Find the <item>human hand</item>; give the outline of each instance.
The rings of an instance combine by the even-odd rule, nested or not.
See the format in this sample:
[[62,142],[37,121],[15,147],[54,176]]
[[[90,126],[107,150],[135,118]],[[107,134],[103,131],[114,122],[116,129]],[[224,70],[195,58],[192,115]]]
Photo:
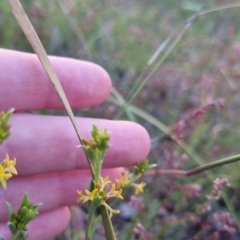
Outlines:
[[[44,109],[63,109],[63,106],[56,92],[39,61],[35,55],[0,49],[0,111],[14,108],[16,113],[11,118],[11,135],[0,147],[0,161],[5,158],[5,154],[9,154],[11,158],[17,157],[17,167],[18,175],[7,181],[7,191],[0,187],[0,235],[6,239],[10,239],[10,233],[6,224],[8,217],[6,201],[10,202],[16,211],[25,192],[28,193],[31,203],[44,203],[39,209],[40,213],[36,219],[28,225],[28,240],[49,239],[63,231],[70,219],[70,213],[67,206],[76,205],[77,195],[77,190],[83,190],[89,188],[90,174],[86,160],[82,150],[75,147],[80,143],[68,117],[58,116],[43,116],[24,113],[29,110]],[[76,118],[81,133],[84,138],[89,138],[91,129],[93,124],[97,125],[101,130],[106,129],[111,133],[110,142],[111,146],[107,152],[103,165],[103,175],[108,175],[113,180],[120,175],[121,167],[131,165],[145,159],[150,149],[149,137],[145,129],[135,123],[124,121],[115,121],[85,118]],[[111,87],[111,82],[107,73],[100,67],[94,64],[66,58],[50,57],[51,62],[60,80],[72,108],[79,108],[90,107],[101,103],[108,97]]]

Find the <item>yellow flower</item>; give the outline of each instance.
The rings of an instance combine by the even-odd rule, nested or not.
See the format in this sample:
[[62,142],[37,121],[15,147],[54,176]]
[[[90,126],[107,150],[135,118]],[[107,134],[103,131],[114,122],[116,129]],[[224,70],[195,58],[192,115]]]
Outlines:
[[15,158],[12,160],[11,161],[8,155],[6,155],[6,159],[1,163],[0,164],[0,182],[2,186],[6,189],[6,180],[7,180],[12,177],[13,174],[17,175],[17,171],[15,167],[16,163],[16,158]]
[[100,182],[95,182],[94,180],[94,189],[91,191],[85,190],[85,194],[84,195],[82,191],[78,191],[79,199],[78,197],[78,202],[81,201],[84,203],[89,200],[92,201],[95,199],[100,198],[105,201],[106,200],[109,198],[116,197],[123,199],[122,194],[121,196],[122,190],[123,189],[117,190],[116,189],[116,185],[117,184],[113,183],[110,190],[108,192],[109,187],[108,186],[113,182],[109,181],[109,178],[107,177],[104,178],[100,177]]
[[108,191],[109,185],[113,182],[109,181],[109,177],[108,176],[104,178],[100,177],[100,182],[94,182],[95,189],[98,189],[99,196],[103,198],[103,200],[107,200],[109,198],[113,197],[117,197],[123,199],[123,198],[121,194],[122,193],[122,189],[118,190],[116,190],[116,185],[117,184],[113,183],[110,191]]
[[[111,182],[108,177],[102,178],[101,176],[99,182],[95,182],[94,180],[94,189],[91,191],[85,190],[85,194],[81,191],[77,191],[79,196],[78,201],[77,199],[78,202],[82,201],[84,203],[88,201],[92,201],[99,206],[101,205],[105,205],[109,212],[110,217],[111,217],[113,213],[118,213],[121,211],[112,209],[106,202],[106,200],[110,198],[115,197],[122,199],[123,199],[122,195],[122,189],[118,190],[116,190],[116,184]],[[109,189],[109,185],[112,184],[111,187],[110,191]]]
[[12,160],[10,160],[9,155],[6,154],[6,158],[2,163],[3,169],[4,167],[5,172],[7,172],[17,175],[17,172],[15,167],[16,163],[16,158],[15,158]]
[[122,199],[123,199],[122,194],[121,196],[122,192],[122,189],[118,190],[116,190],[116,184],[114,183],[113,182],[111,190],[107,193],[108,198],[112,197],[116,197]]
[[99,193],[101,191],[106,191],[108,186],[111,182],[110,180],[109,182],[109,178],[108,176],[104,178],[100,177],[100,182],[95,182],[94,180],[94,184],[95,188],[99,189]]
[[97,191],[99,190],[95,189],[91,192],[87,190],[85,190],[86,195],[84,195],[82,191],[77,191],[79,196],[78,200],[76,201],[78,202],[82,201],[84,203],[90,200],[91,201],[93,201],[97,196]]
[[122,175],[120,179],[117,179],[115,180],[117,184],[117,188],[122,188],[129,185],[131,183],[131,179],[132,175],[131,174],[130,175],[128,171],[124,171],[121,173]]
[[145,185],[146,187],[146,183],[144,182],[142,182],[138,184],[133,183],[132,185],[135,189],[135,194],[137,195],[143,192],[144,190]]
[[11,176],[12,178],[12,174],[10,173],[5,173],[4,169],[2,165],[0,165],[0,182],[4,189],[6,189],[6,180],[10,178]]

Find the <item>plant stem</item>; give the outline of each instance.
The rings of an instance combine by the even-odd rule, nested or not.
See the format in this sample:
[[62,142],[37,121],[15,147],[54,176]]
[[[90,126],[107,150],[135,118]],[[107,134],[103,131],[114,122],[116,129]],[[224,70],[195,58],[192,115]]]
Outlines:
[[186,173],[187,176],[190,176],[210,169],[216,167],[226,164],[233,163],[231,162],[239,161],[240,159],[240,154],[237,155],[222,159],[209,163],[203,165],[195,168],[193,169],[188,170]]
[[92,226],[92,225],[96,209],[96,208],[92,202],[91,205],[89,212],[87,224],[86,229],[86,235],[85,240],[91,240],[92,230],[91,232]]
[[213,168],[218,167],[222,165],[228,164],[240,160],[240,154],[237,155],[215,161],[210,163],[204,164],[198,167],[188,170],[170,169],[161,169],[146,171],[148,172],[144,173],[144,176],[151,176],[155,174],[164,175],[182,175],[189,176],[194,175]]
[[97,163],[95,167],[95,173],[94,180],[95,182],[99,182],[100,180],[101,173],[102,163],[103,160],[102,159],[100,160],[97,159],[95,160]]
[[147,177],[158,174],[161,175],[182,175],[186,176],[186,172],[185,170],[171,169],[151,169],[153,170],[149,170],[142,175]]
[[103,205],[101,205],[100,208],[100,210],[103,222],[105,233],[106,240],[116,240],[116,238],[112,223],[110,218],[109,215],[107,208]]
[[227,4],[221,5],[218,7],[209,9],[205,11],[200,12],[199,16],[200,16],[214,12],[228,9],[233,8],[235,8],[240,7],[240,3],[230,3],[232,4]]
[[19,233],[19,230],[18,232],[11,236],[10,240],[16,240]]

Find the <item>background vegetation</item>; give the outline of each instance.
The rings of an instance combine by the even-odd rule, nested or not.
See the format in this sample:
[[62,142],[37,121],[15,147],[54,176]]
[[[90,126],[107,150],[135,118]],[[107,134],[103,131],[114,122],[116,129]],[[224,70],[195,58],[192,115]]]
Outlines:
[[[148,130],[152,139],[152,150],[149,158],[151,162],[157,163],[160,169],[186,169],[232,155],[239,154],[240,130],[240,83],[240,23],[239,12],[240,2],[224,0],[209,0],[202,11],[214,10],[208,13],[199,12],[204,2],[199,0],[157,0],[103,0],[99,1],[61,0],[50,1],[44,0],[33,1],[27,0],[21,1],[49,55],[64,56],[96,62],[108,71],[112,79],[114,88],[109,101],[97,107],[76,111],[76,115],[112,119],[119,118],[139,122]],[[119,233],[119,239],[227,239],[239,239],[240,221],[239,205],[240,195],[239,182],[240,178],[239,171],[240,163],[236,162],[193,177],[186,177],[153,172],[144,179],[149,183],[144,194],[139,198],[134,198],[131,192],[127,192],[124,203],[120,204],[121,213],[115,219],[115,225]],[[11,13],[6,1],[0,1],[0,47],[32,52],[30,46]],[[80,239],[84,234],[77,229],[84,228],[86,213],[77,207],[72,207],[72,221],[68,229],[56,239]],[[216,177],[226,177],[232,186],[223,193],[222,198],[212,204],[212,208],[204,213],[198,210],[207,202],[206,196],[211,194],[213,182]],[[121,105],[132,97],[132,106],[122,113]],[[151,58],[160,45],[163,50],[155,59]],[[99,225],[96,239],[101,239],[102,229]],[[199,16],[188,22],[186,21],[197,12]],[[176,134],[178,141],[173,141],[169,135]],[[51,114],[62,114],[62,112],[51,112]],[[166,46],[160,44],[167,43],[166,39],[170,40]]]

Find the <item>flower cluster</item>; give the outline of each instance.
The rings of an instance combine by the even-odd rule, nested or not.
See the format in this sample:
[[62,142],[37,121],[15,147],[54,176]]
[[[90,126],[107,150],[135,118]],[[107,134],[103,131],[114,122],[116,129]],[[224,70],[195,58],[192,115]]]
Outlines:
[[12,235],[17,237],[13,239],[21,239],[25,240],[27,237],[26,233],[27,229],[27,224],[31,221],[36,217],[38,213],[38,209],[41,205],[40,203],[34,205],[30,202],[27,194],[26,193],[22,199],[21,204],[21,205],[16,214],[13,212],[12,207],[10,203],[7,203],[8,208],[10,217],[10,219],[8,223],[9,228],[12,234]]
[[88,202],[88,209],[89,213],[86,230],[86,239],[91,239],[92,230],[91,230],[96,210],[99,208],[102,215],[105,232],[108,236],[107,239],[112,239],[114,236],[112,224],[110,219],[113,215],[121,212],[117,209],[113,209],[107,204],[108,198],[118,198],[123,199],[122,192],[122,187],[133,186],[135,189],[135,194],[143,193],[143,189],[147,183],[142,182],[138,184],[134,183],[145,171],[153,166],[148,164],[148,161],[139,164],[135,167],[135,171],[132,175],[126,171],[123,172],[120,179],[116,179],[115,183],[110,182],[108,177],[103,178],[101,175],[102,165],[105,154],[110,145],[109,144],[110,136],[107,130],[100,131],[94,124],[91,134],[91,138],[89,140],[81,139],[81,144],[80,146],[84,151],[87,157],[91,171],[92,177],[91,183],[89,189],[84,191],[77,191],[78,195],[77,202]]
[[[117,197],[118,198],[123,199],[122,195],[122,189],[118,190],[116,190],[116,184],[111,182],[108,177],[104,178],[100,177],[100,181],[98,182],[93,181],[94,184],[93,191],[85,190],[85,195],[82,191],[78,191],[79,199],[78,197],[78,202],[82,201],[84,203],[88,201],[92,201],[96,206],[105,205],[109,212],[109,213],[110,219],[114,213],[119,213],[119,210],[115,210],[110,207],[106,202],[109,198]],[[110,185],[111,185],[111,189],[109,190]]]
[[12,160],[10,159],[8,155],[6,155],[6,157],[0,164],[0,184],[4,187],[2,188],[6,189],[6,180],[7,180],[13,176],[14,175],[12,174],[17,175],[17,171],[15,167],[16,163],[16,158],[15,158]]
[[229,186],[230,186],[228,179],[224,178],[216,178],[213,185],[213,189],[211,195],[208,195],[206,196],[207,200],[203,205],[199,207],[199,212],[201,213],[205,213],[211,210],[211,204],[217,200],[219,200],[221,196],[221,193],[224,187]]
[[82,138],[82,145],[79,146],[84,150],[88,157],[94,165],[98,164],[99,161],[102,161],[106,151],[109,147],[109,141],[110,137],[109,133],[105,130],[104,131],[100,131],[94,124],[93,127],[91,134],[93,136],[88,140]]
[[225,186],[230,186],[230,184],[228,180],[229,179],[223,178],[216,178],[214,182],[212,193],[211,195],[214,199],[218,200],[220,197],[222,190]]
[[[0,186],[3,186],[4,189],[6,189],[6,180],[7,180],[13,176],[13,174],[17,175],[17,171],[15,167],[16,163],[16,158],[15,158],[12,160],[10,159],[8,155],[6,155],[6,157],[0,164]],[[3,141],[7,139],[7,138],[10,134],[10,128],[9,121],[12,115],[13,111],[13,109],[12,109],[7,112],[0,112],[0,146],[3,142]]]
[[120,179],[117,179],[115,180],[117,184],[117,189],[120,188],[128,187],[130,186],[134,187],[135,191],[135,195],[137,195],[143,192],[144,188],[146,185],[146,183],[144,182],[138,183],[134,183],[135,179],[135,175],[131,174],[127,171],[126,170],[122,172],[122,175]]

